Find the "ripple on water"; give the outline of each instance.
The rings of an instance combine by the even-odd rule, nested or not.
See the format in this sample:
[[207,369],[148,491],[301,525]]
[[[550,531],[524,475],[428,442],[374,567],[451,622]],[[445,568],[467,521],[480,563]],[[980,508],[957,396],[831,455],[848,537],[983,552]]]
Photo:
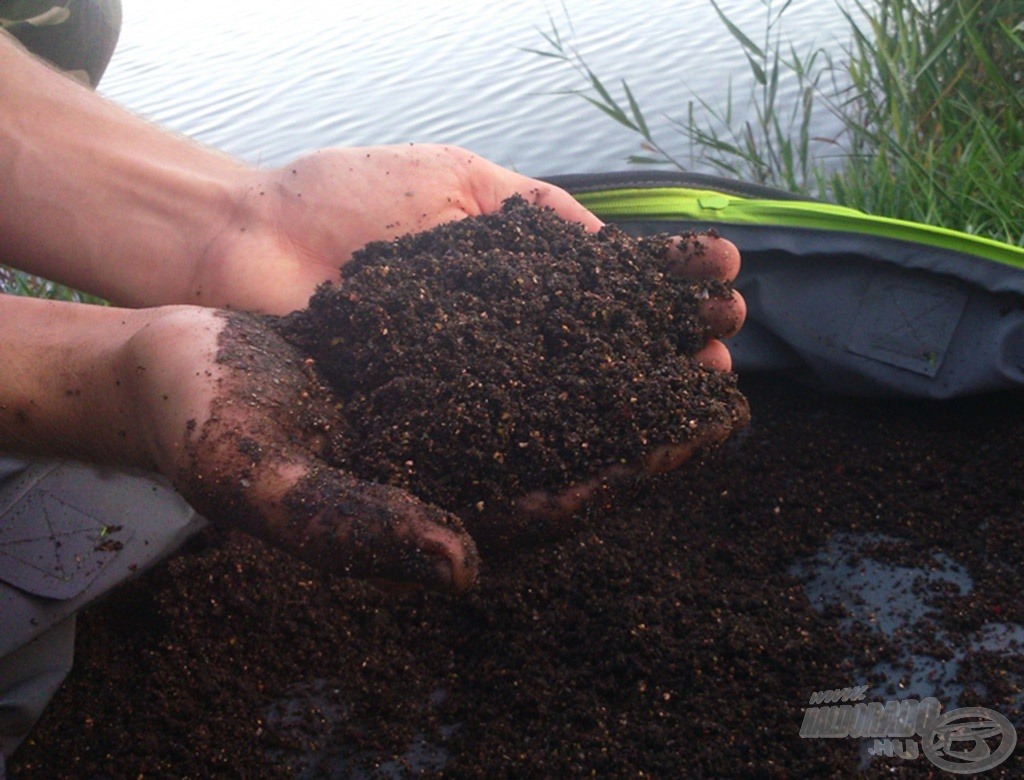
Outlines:
[[[682,117],[692,90],[713,104],[722,104],[731,78],[735,95],[747,95],[749,66],[708,3],[649,0],[642,5],[608,0],[567,0],[571,24],[559,3],[531,0],[516,3],[446,0],[427,4],[405,0],[382,0],[353,9],[333,2],[307,3],[296,13],[280,2],[253,0],[183,1],[173,4],[138,4],[126,15],[122,41],[102,88],[106,94],[145,116],[231,153],[266,164],[280,163],[319,146],[438,141],[464,145],[498,162],[532,174],[613,170],[624,167],[627,155],[640,152],[636,135],[610,121],[584,101],[556,93],[584,85],[566,64],[522,51],[526,48],[548,48],[539,31],[550,29],[549,12],[563,36],[574,40],[596,72],[611,85],[626,77],[655,127],[667,132],[667,115]],[[834,4],[796,0],[786,13],[787,28],[801,45],[831,43],[846,27]],[[758,40],[763,33],[763,6],[740,1],[720,3],[727,14]]]

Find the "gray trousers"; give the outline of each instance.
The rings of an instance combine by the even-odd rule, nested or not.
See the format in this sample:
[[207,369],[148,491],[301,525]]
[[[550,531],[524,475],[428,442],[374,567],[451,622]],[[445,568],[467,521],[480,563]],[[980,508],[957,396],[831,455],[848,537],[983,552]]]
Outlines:
[[72,666],[76,614],[124,581],[139,574],[170,553],[206,523],[161,477],[58,461],[25,462],[0,457],[0,780],[3,776],[3,755],[10,755],[32,727]]

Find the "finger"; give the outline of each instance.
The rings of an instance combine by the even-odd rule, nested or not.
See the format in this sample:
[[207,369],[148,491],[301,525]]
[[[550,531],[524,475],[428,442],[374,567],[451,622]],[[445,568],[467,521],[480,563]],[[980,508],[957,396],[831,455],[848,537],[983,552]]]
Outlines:
[[710,336],[721,339],[733,336],[741,329],[746,317],[746,304],[741,294],[736,290],[732,290],[728,298],[710,297],[701,303],[699,315]]
[[597,495],[605,485],[605,480],[593,478],[557,492],[537,490],[520,497],[503,510],[486,512],[480,516],[469,509],[463,514],[466,524],[484,552],[491,557],[510,553],[526,544],[549,540],[565,535],[572,527],[575,516],[585,505],[594,503]]
[[714,279],[724,281],[733,281],[739,273],[741,263],[739,250],[732,242],[713,234],[703,233],[677,237],[669,248],[670,273],[680,278],[703,279]]
[[597,232],[604,224],[599,218],[583,206],[566,191],[553,185],[536,180],[527,179],[520,193],[529,203],[541,207],[548,207],[552,209],[564,220],[583,224],[586,229],[591,232]]
[[517,510],[537,520],[549,522],[558,522],[574,514],[592,499],[601,486],[600,480],[592,479],[572,486],[557,493],[551,493],[547,491],[532,491],[516,501]]
[[726,440],[733,430],[733,426],[719,423],[704,423],[699,435],[686,442],[662,445],[653,449],[644,460],[643,469],[645,473],[653,475],[666,473],[677,469],[703,450],[716,446]]
[[745,407],[736,409],[733,419],[728,423],[701,422],[697,434],[689,441],[654,447],[638,464],[613,466],[599,475],[558,491],[535,490],[517,499],[506,511],[474,517],[469,512],[463,516],[483,550],[490,556],[500,556],[528,544],[564,536],[575,528],[579,514],[585,506],[593,507],[600,504],[602,494],[611,500],[615,488],[640,474],[657,475],[677,469],[700,452],[722,443],[734,429],[746,425],[750,412]]
[[480,565],[475,544],[456,517],[397,488],[363,481],[331,468],[313,467],[288,490],[281,503],[287,508],[287,524],[296,541],[295,555],[327,571],[338,571],[357,578],[382,580],[397,584],[413,584],[440,590],[463,592],[475,583]]
[[732,361],[731,354],[723,342],[716,339],[710,339],[702,349],[697,352],[694,358],[699,365],[712,371],[727,372],[732,370]]
[[249,437],[222,435],[214,448],[206,441],[202,450],[213,453],[217,465],[204,470],[202,459],[182,487],[192,503],[211,519],[230,523],[320,569],[345,576],[461,592],[473,586],[480,566],[475,544],[456,517],[397,488],[366,482],[310,459],[303,451],[280,449],[270,458],[265,452],[253,461],[254,448]]

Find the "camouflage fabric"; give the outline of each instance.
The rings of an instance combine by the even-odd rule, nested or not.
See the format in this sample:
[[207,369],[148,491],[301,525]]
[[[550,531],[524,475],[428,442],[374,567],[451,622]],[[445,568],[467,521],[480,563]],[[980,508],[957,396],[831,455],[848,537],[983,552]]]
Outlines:
[[121,28],[121,0],[0,0],[0,27],[17,39],[30,51],[86,84],[95,87],[101,78],[114,51]]

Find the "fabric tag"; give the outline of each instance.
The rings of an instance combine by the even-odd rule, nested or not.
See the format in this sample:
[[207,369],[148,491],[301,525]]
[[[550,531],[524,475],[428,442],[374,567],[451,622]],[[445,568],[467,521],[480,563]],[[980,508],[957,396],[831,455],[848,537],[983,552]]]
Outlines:
[[0,580],[29,593],[54,599],[67,599],[76,596],[89,586],[107,563],[115,557],[132,535],[131,530],[104,522],[78,509],[51,492],[37,487],[24,492],[13,503],[0,508]]

